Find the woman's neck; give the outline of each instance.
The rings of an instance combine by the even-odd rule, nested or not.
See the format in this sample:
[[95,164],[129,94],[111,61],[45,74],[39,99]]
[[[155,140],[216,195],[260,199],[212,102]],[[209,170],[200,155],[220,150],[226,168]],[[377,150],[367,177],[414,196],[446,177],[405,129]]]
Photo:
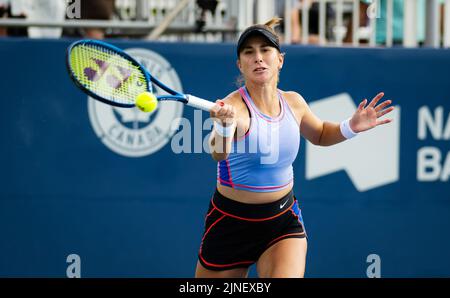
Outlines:
[[251,97],[255,104],[261,112],[265,114],[270,116],[275,117],[279,114],[280,110],[279,102],[277,94],[277,88],[276,84],[266,84],[262,85],[258,84],[254,84],[247,81],[245,85]]

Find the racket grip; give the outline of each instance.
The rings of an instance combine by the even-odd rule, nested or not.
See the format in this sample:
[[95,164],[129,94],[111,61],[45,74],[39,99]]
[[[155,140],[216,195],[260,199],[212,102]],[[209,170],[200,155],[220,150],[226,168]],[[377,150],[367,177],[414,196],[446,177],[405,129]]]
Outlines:
[[188,100],[187,105],[209,112],[215,104],[215,103],[212,102],[192,95],[187,94],[186,96],[187,100]]

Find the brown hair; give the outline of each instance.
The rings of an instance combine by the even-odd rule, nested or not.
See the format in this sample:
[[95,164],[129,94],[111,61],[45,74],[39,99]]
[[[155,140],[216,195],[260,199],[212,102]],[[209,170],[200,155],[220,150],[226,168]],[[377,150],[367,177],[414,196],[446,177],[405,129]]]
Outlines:
[[282,20],[283,19],[276,16],[277,17],[274,17],[262,25],[264,26],[274,34],[277,36],[278,36],[274,29],[276,27],[281,23]]

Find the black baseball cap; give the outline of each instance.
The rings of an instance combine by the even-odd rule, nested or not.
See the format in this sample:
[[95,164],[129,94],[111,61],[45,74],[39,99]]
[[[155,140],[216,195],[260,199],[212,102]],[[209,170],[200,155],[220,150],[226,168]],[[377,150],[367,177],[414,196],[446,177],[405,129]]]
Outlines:
[[277,35],[273,33],[269,30],[263,25],[255,25],[246,29],[241,35],[238,41],[237,46],[237,54],[238,58],[242,47],[247,39],[252,36],[256,35],[260,35],[264,37],[269,41],[270,45],[274,47],[280,52],[281,52],[279,43],[279,39]]

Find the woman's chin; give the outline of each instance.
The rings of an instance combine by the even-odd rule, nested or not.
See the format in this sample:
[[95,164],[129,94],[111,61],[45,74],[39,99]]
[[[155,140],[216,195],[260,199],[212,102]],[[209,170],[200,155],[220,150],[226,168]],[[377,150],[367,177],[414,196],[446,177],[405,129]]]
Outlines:
[[257,84],[266,84],[270,82],[271,80],[271,79],[268,75],[264,74],[260,75],[257,75],[252,78],[252,81],[256,83]]

